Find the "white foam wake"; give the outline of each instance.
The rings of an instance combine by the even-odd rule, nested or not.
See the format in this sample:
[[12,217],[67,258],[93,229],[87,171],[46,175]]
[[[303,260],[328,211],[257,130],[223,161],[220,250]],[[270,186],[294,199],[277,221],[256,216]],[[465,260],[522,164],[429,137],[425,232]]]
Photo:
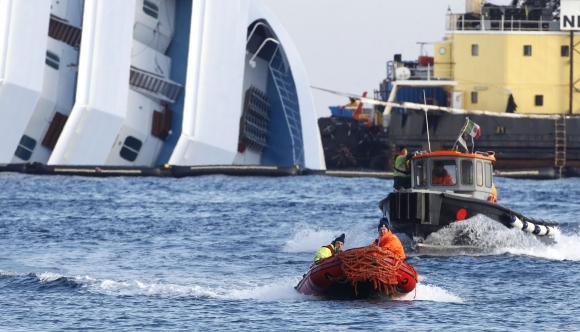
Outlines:
[[[44,272],[34,274],[40,283],[48,283],[64,278],[79,284],[80,291],[86,291],[92,293],[113,296],[138,296],[210,298],[236,300],[244,300],[251,299],[259,301],[319,301],[325,299],[321,297],[304,295],[297,292],[294,287],[300,279],[296,277],[286,277],[269,284],[259,285],[255,284],[239,285],[221,285],[217,287],[212,287],[196,285],[156,282],[146,282],[138,280],[117,281],[109,279],[98,280],[89,276],[67,276],[51,272]],[[463,303],[463,299],[440,287],[424,283],[418,283],[415,291],[400,297],[394,298],[395,301],[426,301]],[[0,270],[0,275],[17,277],[27,275],[14,272]],[[420,277],[423,282],[426,278]]]
[[331,229],[315,229],[307,225],[296,225],[295,232],[290,239],[286,241],[283,248],[283,252],[303,253],[310,253],[314,254],[320,247],[328,244],[337,237],[344,233],[346,234],[346,238],[344,250],[351,248],[367,246],[373,242],[377,234],[374,227],[369,228],[364,225],[357,225],[350,229],[346,230],[336,229],[331,227]]
[[546,245],[542,243],[538,243],[535,245],[527,247],[507,247],[499,250],[505,252],[517,255],[525,255],[547,259],[552,260],[563,260],[580,261],[580,235],[567,235],[559,233],[555,239],[557,243],[550,245]]
[[440,302],[463,303],[464,301],[462,298],[440,287],[428,284],[418,283],[414,291],[400,297],[394,298],[395,300],[404,301],[425,301]]
[[482,215],[478,215],[462,222],[452,223],[450,226],[430,235],[425,242],[427,244],[440,245],[444,246],[452,244],[458,233],[467,234],[475,239],[472,244],[473,246],[483,250],[477,253],[488,255],[499,255],[507,253],[518,255],[523,255],[553,260],[580,260],[580,235],[574,234],[564,234],[559,230],[555,238],[555,244],[547,244],[543,242],[536,236],[514,228],[510,229],[491,219]]
[[305,226],[299,226],[295,233],[284,245],[283,250],[285,252],[301,253],[304,252],[311,252],[315,253],[321,246],[329,244],[333,239],[340,235],[339,231],[315,229]]

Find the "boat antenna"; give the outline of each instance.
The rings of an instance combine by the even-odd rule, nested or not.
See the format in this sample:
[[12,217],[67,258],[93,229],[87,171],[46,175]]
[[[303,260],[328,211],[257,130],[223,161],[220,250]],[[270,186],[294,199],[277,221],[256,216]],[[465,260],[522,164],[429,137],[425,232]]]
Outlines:
[[[428,118],[427,114],[428,110],[427,108],[424,108],[426,123],[426,128],[428,140],[428,145],[429,153],[431,153],[430,141],[429,130]],[[424,98],[424,104],[427,105],[426,102],[426,97],[425,90],[423,90]]]

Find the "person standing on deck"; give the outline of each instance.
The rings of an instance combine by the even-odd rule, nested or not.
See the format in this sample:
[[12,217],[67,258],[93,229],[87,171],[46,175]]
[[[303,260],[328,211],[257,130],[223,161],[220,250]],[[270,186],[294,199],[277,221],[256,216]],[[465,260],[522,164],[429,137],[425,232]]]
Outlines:
[[394,176],[394,182],[393,187],[395,191],[402,189],[409,189],[411,186],[411,175],[409,161],[413,156],[413,153],[408,153],[407,146],[401,146],[398,154],[395,159]]

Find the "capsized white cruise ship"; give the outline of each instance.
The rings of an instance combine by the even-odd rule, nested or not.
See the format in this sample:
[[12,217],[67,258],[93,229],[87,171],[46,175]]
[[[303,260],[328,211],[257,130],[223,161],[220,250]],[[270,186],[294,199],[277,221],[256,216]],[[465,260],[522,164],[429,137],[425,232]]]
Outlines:
[[39,52],[45,53],[44,72],[41,94],[17,147],[11,159],[11,163],[35,162],[46,163],[69,116],[73,106],[76,89],[76,82],[84,0],[41,0],[36,3],[50,3],[50,21],[46,29],[38,33],[37,38],[44,39],[48,33],[46,50],[40,49]]
[[[187,165],[263,165],[282,166],[295,165],[301,168],[325,169],[314,106],[308,81],[298,53],[288,35],[273,14],[258,0],[135,0],[113,1],[84,0],[78,74],[74,106],[60,134],[52,138],[56,143],[48,161],[49,165],[109,165],[132,166]],[[42,61],[47,57],[44,49]]]
[[45,71],[45,60],[47,56],[47,48],[48,30],[51,7],[50,0],[29,1],[4,0],[0,2],[0,140],[0,163],[9,163],[15,154],[17,148],[23,147],[28,155],[38,145],[24,136],[25,129],[32,117],[41,96]]

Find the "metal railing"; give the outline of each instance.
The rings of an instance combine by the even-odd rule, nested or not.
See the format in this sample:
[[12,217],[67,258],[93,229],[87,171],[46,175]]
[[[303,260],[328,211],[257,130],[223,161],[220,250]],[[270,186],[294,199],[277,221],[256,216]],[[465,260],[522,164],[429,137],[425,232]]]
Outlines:
[[79,47],[81,41],[82,29],[71,25],[66,21],[59,18],[55,16],[51,15],[49,25],[48,36],[54,39],[59,40],[73,47]]
[[425,80],[444,81],[453,79],[453,64],[449,62],[445,63],[440,62],[433,65],[422,66],[415,62],[401,62],[387,61],[387,78],[393,81],[401,80],[402,79],[397,77],[397,68],[405,67],[409,69],[409,77],[402,80]]
[[130,72],[130,77],[129,81],[130,87],[136,90],[150,95],[170,103],[174,103],[183,86],[177,83],[165,78],[146,71],[144,71],[135,67],[131,67]]
[[514,19],[514,16],[507,16],[502,15],[500,20],[486,19],[483,14],[479,19],[466,19],[464,14],[448,14],[446,28],[447,31],[559,31],[560,26],[558,21],[552,20],[536,20]]

